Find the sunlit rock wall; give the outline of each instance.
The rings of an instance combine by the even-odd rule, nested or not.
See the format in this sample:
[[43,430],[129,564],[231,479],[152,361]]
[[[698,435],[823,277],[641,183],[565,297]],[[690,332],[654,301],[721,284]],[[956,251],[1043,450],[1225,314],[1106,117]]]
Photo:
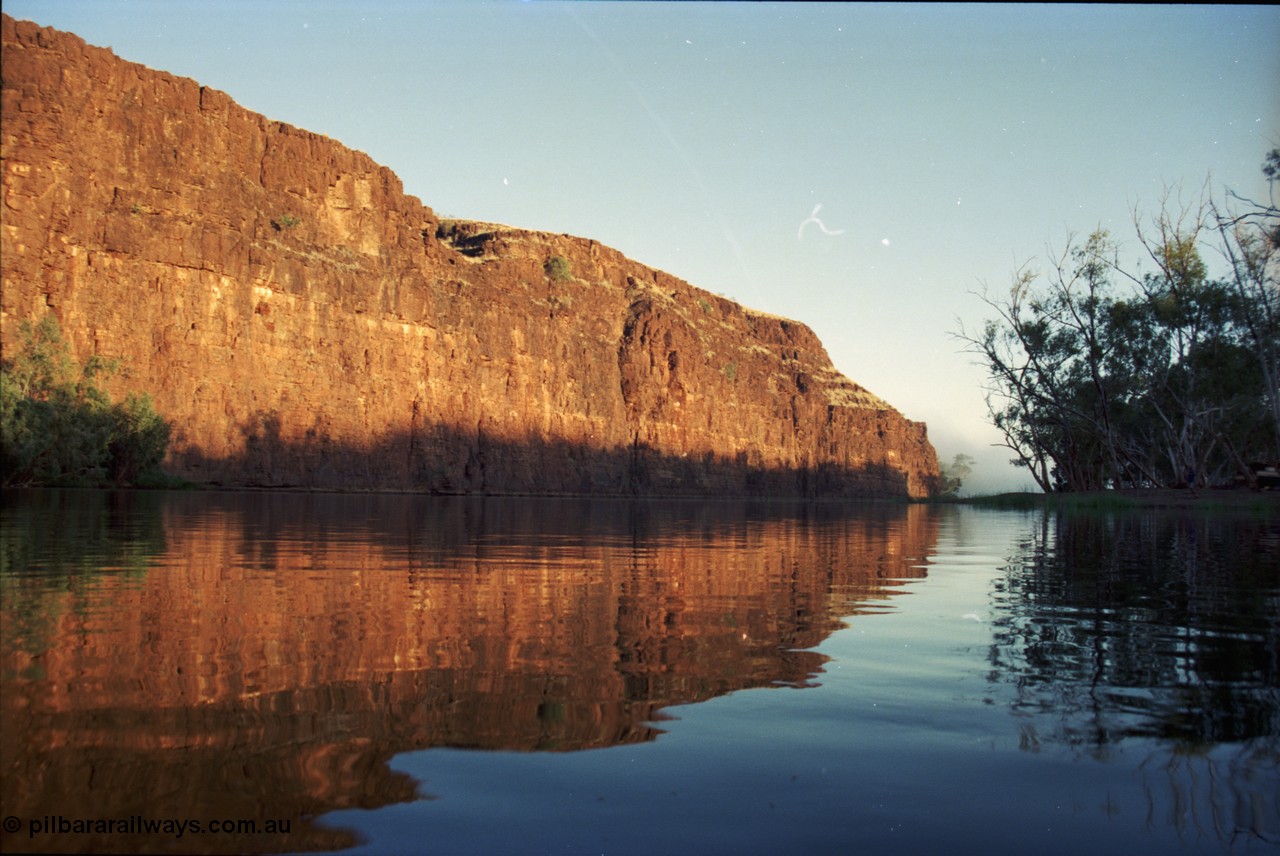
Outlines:
[[1,334],[8,355],[19,323],[52,311],[80,357],[95,353],[123,361],[114,391],[146,390],[175,429],[168,467],[187,478],[224,484],[478,492],[924,496],[937,489],[938,465],[924,428],[836,372],[816,335],[802,324],[758,313],[637,263],[591,240],[468,222],[442,222],[386,168],[336,142],[244,110],[219,91],[126,61],[77,37],[3,18],[3,197]]

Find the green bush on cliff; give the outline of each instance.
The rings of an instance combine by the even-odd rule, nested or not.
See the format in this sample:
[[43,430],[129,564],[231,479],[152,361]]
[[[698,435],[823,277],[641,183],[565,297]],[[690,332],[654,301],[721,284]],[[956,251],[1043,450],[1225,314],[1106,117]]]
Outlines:
[[558,281],[568,280],[571,276],[570,266],[568,260],[562,256],[557,255],[550,258],[545,264],[544,269],[547,275],[552,279]]
[[19,330],[20,347],[16,354],[0,363],[0,483],[6,486],[127,484],[155,476],[168,446],[170,427],[154,410],[148,396],[129,395],[123,403],[115,403],[94,383],[99,374],[115,371],[116,364],[92,356],[83,365],[74,361],[55,319],[48,314],[36,325],[24,321]]

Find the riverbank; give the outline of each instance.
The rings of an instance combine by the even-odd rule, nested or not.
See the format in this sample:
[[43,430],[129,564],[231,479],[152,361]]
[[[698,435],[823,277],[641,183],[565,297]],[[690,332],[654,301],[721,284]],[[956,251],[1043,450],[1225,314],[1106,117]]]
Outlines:
[[1193,510],[1247,510],[1270,514],[1280,513],[1280,491],[1252,491],[1244,489],[1212,489],[1192,491],[1184,489],[1132,489],[1053,494],[1035,493],[1011,493],[961,498],[955,502],[983,507],[1012,508],[1096,509],[1101,510],[1117,509],[1158,508]]

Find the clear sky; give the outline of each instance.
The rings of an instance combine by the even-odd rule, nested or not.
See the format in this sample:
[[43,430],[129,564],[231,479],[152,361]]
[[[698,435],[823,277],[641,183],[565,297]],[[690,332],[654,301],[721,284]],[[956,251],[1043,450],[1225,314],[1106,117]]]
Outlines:
[[1262,157],[1280,141],[1280,11],[1273,7],[532,2],[292,2],[4,0],[7,14],[70,31],[123,57],[221,89],[248,109],[337,139],[388,166],[436,213],[595,238],[634,259],[750,306],[808,323],[824,342],[837,368],[928,428],[942,459],[964,451],[980,461],[968,487],[981,492],[1029,484],[986,421],[981,370],[949,334],[963,322],[973,329],[987,316],[974,291],[1004,292],[1018,266],[1062,247],[1068,234],[1106,226],[1137,256],[1131,211],[1155,212],[1164,187],[1180,184],[1192,199],[1211,175],[1213,187],[1263,197]]

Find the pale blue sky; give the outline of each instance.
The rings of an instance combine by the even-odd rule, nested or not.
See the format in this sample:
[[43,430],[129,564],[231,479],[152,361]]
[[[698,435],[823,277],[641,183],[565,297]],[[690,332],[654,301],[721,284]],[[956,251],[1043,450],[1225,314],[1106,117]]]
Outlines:
[[[1280,139],[1280,12],[1272,7],[481,2],[72,2],[5,0],[6,13],[73,32],[122,56],[223,90],[249,109],[335,138],[395,170],[410,192],[439,213],[596,238],[630,257],[758,309],[791,317],[813,326],[841,371],[928,427],[942,458],[964,451],[980,459],[970,487],[983,491],[1031,483],[1011,467],[985,417],[980,371],[947,333],[986,317],[974,290],[1005,290],[1016,267],[1063,244],[1067,234],[1107,226],[1135,252],[1130,210],[1154,211],[1165,186],[1181,184],[1192,198],[1206,180],[1262,197],[1261,159]],[[818,204],[820,222],[801,226]]]

